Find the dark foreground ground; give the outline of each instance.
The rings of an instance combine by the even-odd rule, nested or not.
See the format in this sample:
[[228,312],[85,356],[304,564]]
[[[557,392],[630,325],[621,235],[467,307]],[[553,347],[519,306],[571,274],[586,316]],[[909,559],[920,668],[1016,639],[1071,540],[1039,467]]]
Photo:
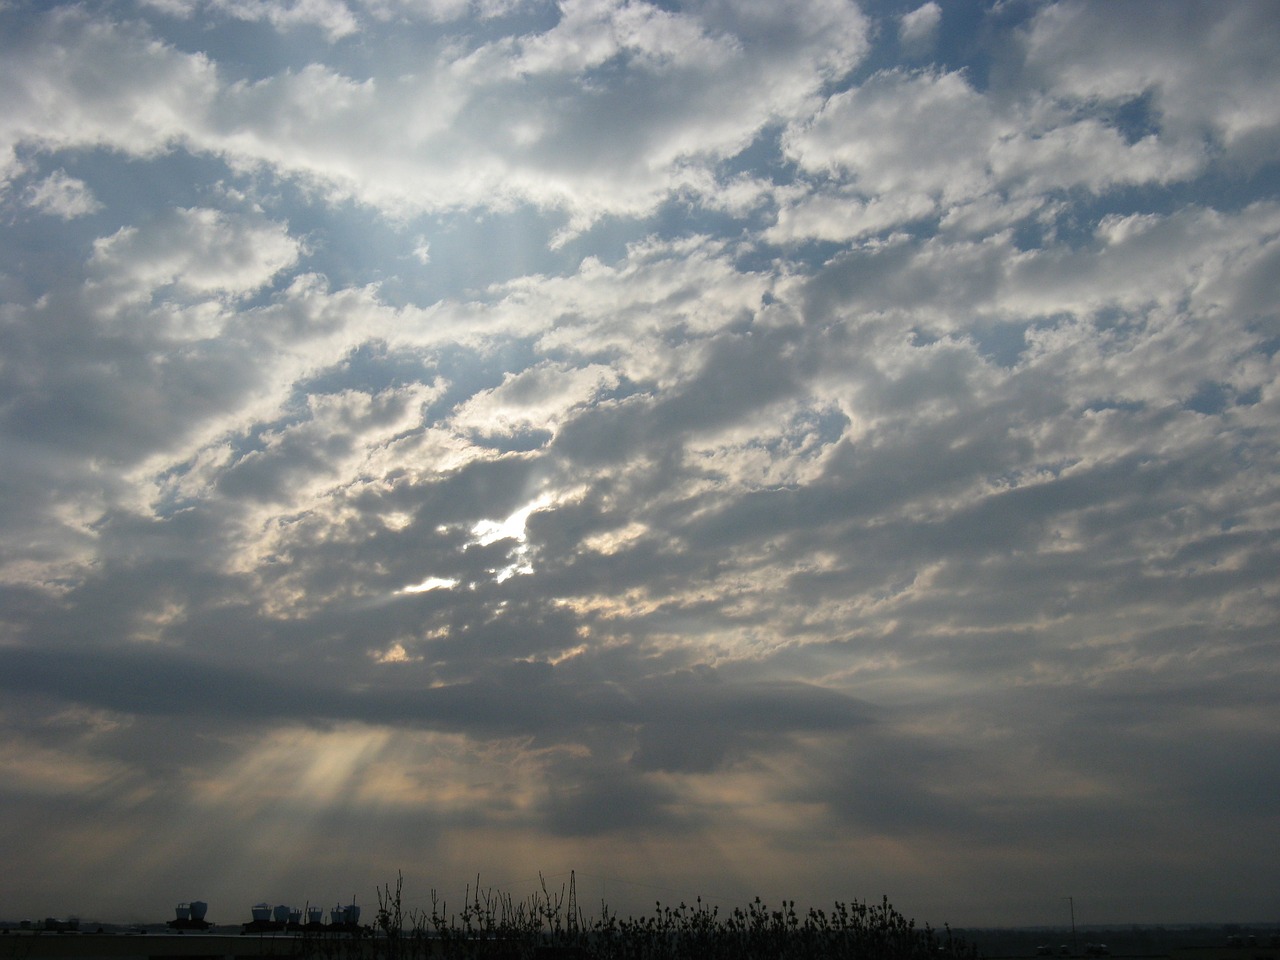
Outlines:
[[1043,956],[1046,948],[1052,957],[1061,957],[1064,946],[1068,957],[1085,958],[1098,955],[1100,948],[1110,957],[1184,957],[1191,960],[1280,960],[1280,923],[1251,925],[1115,926],[1077,928],[1074,939],[1069,928],[966,929],[959,932],[976,944],[981,954],[993,960]]
[[[163,926],[133,927],[87,924],[74,931],[16,929],[16,925],[0,924],[0,960],[257,960],[266,956],[286,960],[412,960],[412,954],[457,956],[438,944],[415,951],[391,948],[382,936],[330,937],[309,940],[288,934],[243,933],[240,926],[214,927],[208,931],[177,933]],[[1049,960],[1120,960],[1124,958],[1167,958],[1171,960],[1280,960],[1280,924],[1260,925],[1119,926],[1078,928],[1075,933],[1059,928],[967,929],[950,931],[976,950],[948,951],[935,940],[926,955],[912,950],[913,960],[931,960],[939,949],[950,954],[943,960],[1038,958]],[[590,955],[590,951],[544,947],[519,949],[496,942],[464,954],[497,960],[532,957],[536,960],[569,960]]]

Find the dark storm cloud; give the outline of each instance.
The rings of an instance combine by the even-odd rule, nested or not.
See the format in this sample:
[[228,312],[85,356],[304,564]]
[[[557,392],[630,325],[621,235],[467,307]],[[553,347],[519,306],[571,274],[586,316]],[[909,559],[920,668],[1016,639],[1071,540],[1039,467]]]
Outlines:
[[346,685],[320,685],[285,669],[249,669],[223,666],[198,656],[154,649],[114,649],[99,646],[91,650],[41,650],[11,647],[0,650],[5,686],[15,692],[38,693],[73,703],[129,714],[213,717],[240,724],[286,719],[303,722],[339,720],[426,726],[498,735],[558,733],[563,736],[584,725],[672,724],[690,729],[754,730],[764,718],[773,732],[843,729],[869,722],[868,708],[849,697],[808,684],[767,682],[726,683],[708,671],[571,683],[557,675],[570,670],[536,662],[516,662],[480,668],[472,679],[440,685],[432,683],[428,672],[415,687],[415,669],[398,671],[406,675],[370,688],[379,671],[366,671]]

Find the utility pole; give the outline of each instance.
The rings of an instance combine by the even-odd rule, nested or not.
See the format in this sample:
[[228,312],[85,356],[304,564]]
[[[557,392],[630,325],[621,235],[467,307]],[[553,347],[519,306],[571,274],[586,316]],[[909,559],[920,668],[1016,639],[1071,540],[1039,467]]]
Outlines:
[[1078,946],[1076,932],[1074,910],[1074,902],[1072,896],[1068,896],[1063,899],[1068,899],[1070,909],[1072,940],[1072,956],[1078,956]]

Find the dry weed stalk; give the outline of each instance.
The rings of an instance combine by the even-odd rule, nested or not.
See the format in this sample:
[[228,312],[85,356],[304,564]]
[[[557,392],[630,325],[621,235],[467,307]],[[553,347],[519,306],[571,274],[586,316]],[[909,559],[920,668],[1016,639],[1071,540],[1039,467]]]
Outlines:
[[977,948],[945,927],[941,932],[903,916],[884,898],[879,904],[835,902],[830,911],[812,909],[800,914],[793,900],[771,910],[759,898],[722,916],[718,908],[697,901],[673,907],[657,902],[651,915],[621,918],[602,901],[600,916],[589,922],[580,915],[568,917],[564,889],[552,891],[540,875],[540,890],[520,902],[504,891],[468,884],[460,909],[453,913],[433,887],[429,914],[402,909],[402,875],[379,891],[376,922],[359,937],[300,939],[298,956],[326,960],[410,960],[480,958],[495,960],[766,960],[978,960]]

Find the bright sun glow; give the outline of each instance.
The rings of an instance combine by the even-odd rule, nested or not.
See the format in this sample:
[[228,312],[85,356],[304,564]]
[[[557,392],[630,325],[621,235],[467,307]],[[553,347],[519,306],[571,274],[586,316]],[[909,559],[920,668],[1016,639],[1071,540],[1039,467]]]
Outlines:
[[483,520],[476,523],[472,528],[474,543],[483,546],[488,545],[502,539],[513,539],[521,543],[525,543],[526,535],[525,528],[529,514],[550,504],[553,498],[548,494],[544,494],[519,509],[502,521]]
[[486,520],[479,521],[472,528],[473,544],[484,546],[503,540],[515,540],[517,545],[509,552],[513,562],[492,572],[495,582],[503,582],[515,575],[528,575],[534,572],[526,542],[526,523],[530,514],[552,503],[554,499],[550,494],[543,494],[513,513],[501,522]]
[[404,594],[422,593],[438,589],[448,589],[456,586],[458,581],[452,579],[436,577],[429,577],[419,583],[401,588],[398,592]]

